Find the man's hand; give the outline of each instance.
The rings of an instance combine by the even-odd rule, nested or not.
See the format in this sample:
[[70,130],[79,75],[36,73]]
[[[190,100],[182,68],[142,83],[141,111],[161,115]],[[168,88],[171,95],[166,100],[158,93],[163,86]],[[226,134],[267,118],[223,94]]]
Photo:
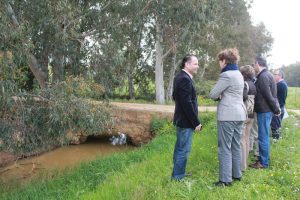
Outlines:
[[282,112],[280,108],[279,111],[280,112],[274,113],[274,115],[279,117],[280,116]]
[[279,113],[274,115],[279,116],[281,115],[281,112],[280,111]]
[[202,124],[199,124],[195,129],[195,131],[200,131],[202,128]]

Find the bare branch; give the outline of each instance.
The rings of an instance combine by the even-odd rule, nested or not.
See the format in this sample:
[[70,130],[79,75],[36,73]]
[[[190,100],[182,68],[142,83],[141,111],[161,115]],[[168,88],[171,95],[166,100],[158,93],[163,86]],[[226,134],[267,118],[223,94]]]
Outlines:
[[165,59],[166,55],[167,57],[169,53],[175,48],[177,43],[175,41],[173,44],[168,50],[164,55],[163,53],[162,59]]
[[16,26],[19,30],[20,28],[20,26],[18,21],[12,8],[10,4],[8,2],[6,6],[7,8],[7,12],[8,10],[9,15],[11,18],[14,26]]

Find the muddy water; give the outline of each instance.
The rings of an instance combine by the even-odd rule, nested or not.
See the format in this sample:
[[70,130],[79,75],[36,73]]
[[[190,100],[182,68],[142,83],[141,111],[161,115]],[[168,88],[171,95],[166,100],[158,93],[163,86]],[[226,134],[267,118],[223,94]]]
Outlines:
[[134,149],[135,147],[128,145],[114,146],[109,142],[108,138],[89,138],[87,142],[83,144],[77,145],[72,145],[59,148],[54,150],[35,157],[28,158],[17,161],[13,164],[4,168],[0,168],[0,183],[8,183],[12,182],[17,183],[25,183],[38,175],[45,174],[57,170],[61,170],[78,165],[83,162],[91,161],[97,157],[102,157],[113,153],[129,151]]

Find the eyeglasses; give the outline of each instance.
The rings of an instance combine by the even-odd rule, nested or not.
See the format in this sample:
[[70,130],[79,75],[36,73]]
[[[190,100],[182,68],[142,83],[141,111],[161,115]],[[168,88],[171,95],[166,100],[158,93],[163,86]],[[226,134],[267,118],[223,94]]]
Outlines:
[[280,75],[278,74],[272,74],[275,75]]

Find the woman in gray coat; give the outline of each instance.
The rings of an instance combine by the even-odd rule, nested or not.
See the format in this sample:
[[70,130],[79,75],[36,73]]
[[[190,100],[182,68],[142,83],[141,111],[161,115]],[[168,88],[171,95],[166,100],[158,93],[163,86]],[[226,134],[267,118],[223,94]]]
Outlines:
[[217,186],[229,186],[232,184],[232,180],[241,180],[242,176],[241,167],[241,153],[240,140],[243,129],[243,125],[246,118],[246,109],[243,102],[243,94],[244,82],[243,77],[238,68],[239,53],[237,49],[225,49],[218,54],[218,58],[221,71],[219,78],[216,84],[210,92],[210,97],[215,100],[218,100],[217,115],[218,139],[218,148],[219,170],[219,181],[214,184]]

